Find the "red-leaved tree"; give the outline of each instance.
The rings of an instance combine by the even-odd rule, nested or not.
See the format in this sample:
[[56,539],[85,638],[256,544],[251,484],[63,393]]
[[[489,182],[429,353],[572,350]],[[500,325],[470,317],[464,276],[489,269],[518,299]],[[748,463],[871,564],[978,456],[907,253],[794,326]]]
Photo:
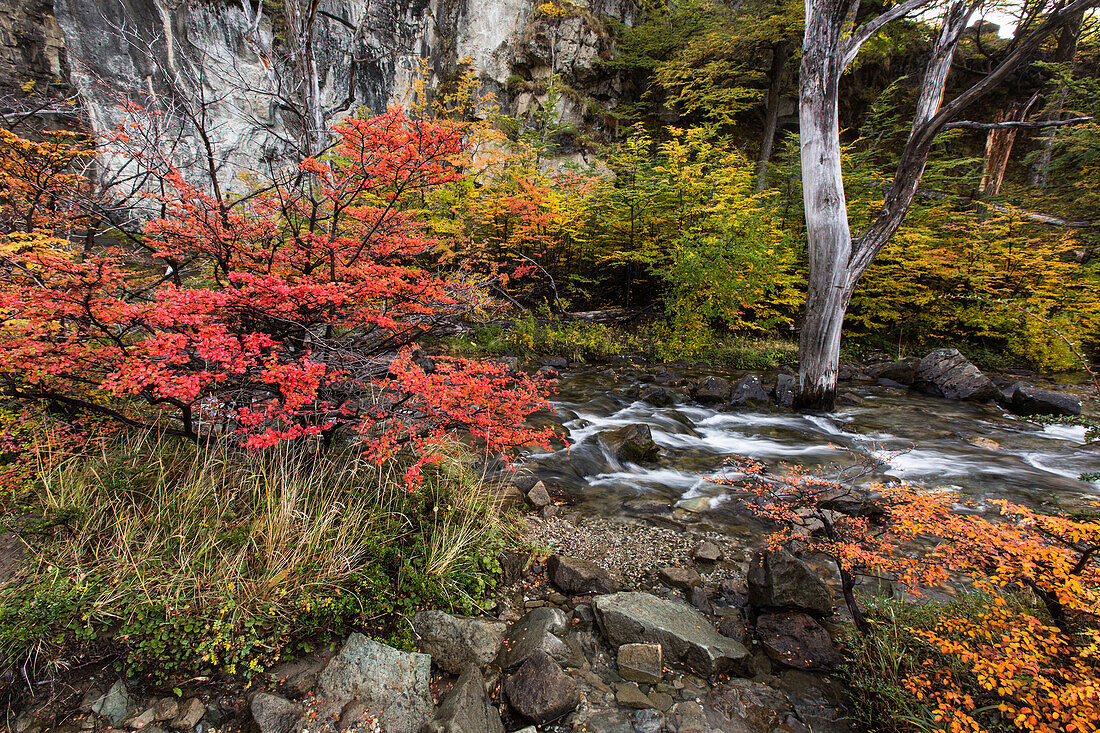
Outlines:
[[349,118],[333,128],[335,143],[324,156],[306,159],[297,169],[249,182],[243,194],[227,194],[211,162],[207,185],[193,185],[154,137],[155,118],[135,108],[135,119],[104,143],[115,161],[125,160],[142,200],[143,224],[130,228],[118,225],[118,212],[108,195],[96,196],[77,170],[94,152],[76,137],[7,147],[0,185],[0,389],[6,396],[67,421],[93,413],[135,428],[156,428],[197,441],[233,436],[259,450],[305,436],[355,435],[374,458],[383,459],[408,446],[419,456],[409,476],[415,482],[421,464],[436,457],[433,448],[449,432],[460,431],[489,451],[547,439],[547,432],[525,427],[524,416],[545,405],[546,384],[496,364],[459,359],[429,359],[414,348],[417,341],[440,326],[485,305],[481,289],[431,270],[436,241],[426,235],[418,210],[429,191],[461,176],[452,162],[464,149],[464,127],[459,123],[416,119],[397,109],[371,118]]

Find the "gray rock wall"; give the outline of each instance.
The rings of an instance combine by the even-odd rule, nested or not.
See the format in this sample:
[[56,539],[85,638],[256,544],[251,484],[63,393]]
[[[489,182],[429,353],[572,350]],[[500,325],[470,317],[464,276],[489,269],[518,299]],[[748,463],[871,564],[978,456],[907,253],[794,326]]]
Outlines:
[[[166,113],[160,119],[185,155],[200,159],[204,149],[189,116],[201,110],[218,156],[219,177],[230,182],[239,172],[286,164],[296,157],[303,129],[301,112],[285,98],[300,99],[304,75],[284,62],[257,52],[240,0],[0,0],[0,93],[19,94],[19,84],[28,79],[54,82],[59,90],[76,91],[84,117],[99,132],[111,131],[124,117],[119,102],[127,96]],[[559,102],[558,118],[579,128],[604,129],[593,108],[615,106],[618,84],[599,64],[613,53],[605,19],[612,16],[630,23],[636,13],[631,0],[594,0],[590,7],[570,6],[565,15],[549,18],[536,10],[540,0],[322,0],[315,33],[319,91],[327,123],[361,107],[377,112],[409,100],[410,91],[426,66],[431,84],[452,75],[460,61],[468,59],[481,82],[505,110],[523,114],[545,103],[547,81],[557,73],[572,92]],[[285,42],[285,27],[276,11],[281,3],[270,3],[260,30],[266,45],[278,50]],[[282,88],[274,87],[273,77],[283,80]]]

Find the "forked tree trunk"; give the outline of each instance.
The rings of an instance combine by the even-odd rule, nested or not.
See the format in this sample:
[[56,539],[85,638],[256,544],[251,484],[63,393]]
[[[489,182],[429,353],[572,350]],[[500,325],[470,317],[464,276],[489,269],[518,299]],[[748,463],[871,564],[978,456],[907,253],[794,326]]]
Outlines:
[[772,50],[772,62],[769,77],[770,83],[766,102],[764,130],[755,171],[755,189],[758,193],[765,190],[768,167],[771,157],[778,125],[780,95],[785,74],[786,65],[790,52],[790,43],[784,40],[774,44]]
[[831,409],[835,398],[841,331],[850,295],[847,283],[852,244],[843,185],[838,110],[839,80],[843,71],[842,34],[854,1],[807,0],[806,26],[801,65],[799,107],[801,164],[809,259],[809,277],[806,312],[800,335],[799,354],[799,387],[794,401],[798,408]]

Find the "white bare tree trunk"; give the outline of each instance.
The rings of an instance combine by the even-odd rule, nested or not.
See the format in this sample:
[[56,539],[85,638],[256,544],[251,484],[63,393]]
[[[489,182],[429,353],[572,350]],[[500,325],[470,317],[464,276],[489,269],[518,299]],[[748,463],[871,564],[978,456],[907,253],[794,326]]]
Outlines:
[[845,37],[845,28],[858,11],[858,0],[805,0],[806,22],[800,83],[800,128],[803,189],[809,253],[809,277],[806,315],[800,337],[799,386],[795,404],[804,408],[832,409],[835,396],[841,329],[846,310],[859,279],[899,227],[913,200],[935,136],[954,115],[1001,82],[1073,14],[1100,4],[1100,0],[1051,1],[1047,18],[1025,36],[996,68],[946,105],[941,101],[959,39],[982,0],[955,0],[946,8],[935,45],[921,84],[921,91],[909,138],[901,153],[895,175],[876,220],[854,241],[850,233],[842,179],[837,102],[840,76],[859,51],[859,47],[891,20],[936,4],[933,0],[903,0],[872,20],[854,29]]

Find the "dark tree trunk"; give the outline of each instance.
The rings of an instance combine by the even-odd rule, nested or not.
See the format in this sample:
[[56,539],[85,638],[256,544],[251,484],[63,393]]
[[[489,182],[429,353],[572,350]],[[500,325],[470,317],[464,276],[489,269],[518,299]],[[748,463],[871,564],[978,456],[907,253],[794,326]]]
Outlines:
[[772,61],[769,77],[770,82],[766,104],[764,129],[755,172],[755,189],[758,193],[765,190],[768,166],[772,155],[778,124],[780,96],[785,75],[786,64],[790,54],[790,44],[786,41],[779,41],[772,47]]

